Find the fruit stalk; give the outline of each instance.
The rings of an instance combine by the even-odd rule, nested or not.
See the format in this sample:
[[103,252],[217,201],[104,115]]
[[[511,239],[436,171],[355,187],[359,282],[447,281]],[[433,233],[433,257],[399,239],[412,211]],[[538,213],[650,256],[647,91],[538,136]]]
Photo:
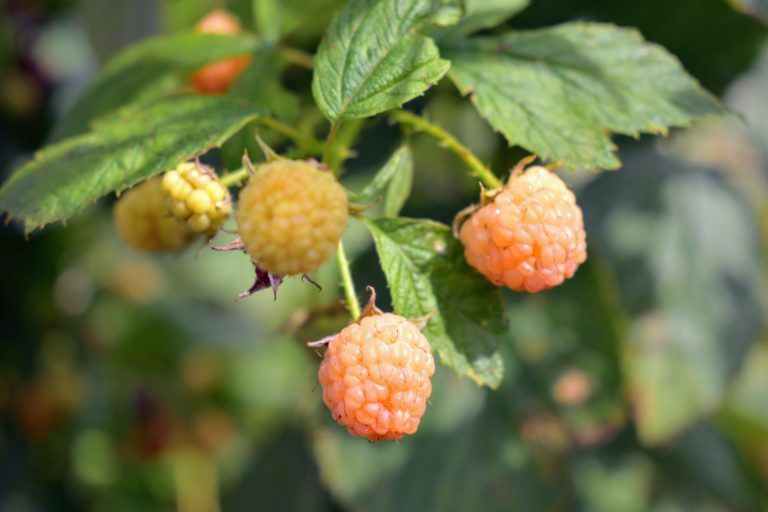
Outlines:
[[356,320],[360,317],[361,311],[359,302],[357,298],[348,260],[341,240],[337,248],[337,260],[341,276],[342,285],[345,295],[348,310],[353,320]]
[[490,169],[486,166],[476,157],[472,151],[460,142],[451,134],[439,126],[432,123],[424,118],[409,112],[400,110],[393,113],[392,118],[399,123],[410,126],[431,136],[441,142],[443,146],[457,155],[486,186],[492,189],[501,187],[502,183],[493,173]]

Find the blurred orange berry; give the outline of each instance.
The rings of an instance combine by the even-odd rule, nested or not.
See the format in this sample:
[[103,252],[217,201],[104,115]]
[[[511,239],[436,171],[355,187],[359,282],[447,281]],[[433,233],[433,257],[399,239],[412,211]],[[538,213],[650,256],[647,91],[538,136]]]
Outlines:
[[[224,94],[246,67],[250,64],[251,58],[247,56],[239,56],[215,62],[205,66],[194,73],[190,80],[197,92],[205,94]],[[223,9],[216,9],[200,20],[195,27],[195,31],[201,33],[224,34],[239,34],[242,30],[240,22],[234,15]]]

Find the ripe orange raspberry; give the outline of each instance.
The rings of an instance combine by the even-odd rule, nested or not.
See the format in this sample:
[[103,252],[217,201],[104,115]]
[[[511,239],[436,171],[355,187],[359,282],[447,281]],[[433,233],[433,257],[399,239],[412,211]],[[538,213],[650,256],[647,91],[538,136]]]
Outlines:
[[545,168],[536,166],[525,170],[516,170],[503,190],[486,193],[483,203],[460,228],[460,238],[465,247],[465,257],[469,264],[498,286],[503,285],[517,291],[538,292],[558,285],[573,275],[578,267],[586,258],[586,241],[581,210],[575,201],[575,196],[560,178]]
[[135,249],[143,251],[178,251],[190,244],[198,235],[186,225],[173,217],[166,206],[160,178],[152,178],[125,192],[115,204],[114,213],[117,232],[124,242]]
[[330,340],[317,376],[323,389],[323,400],[337,422],[346,427],[352,435],[364,437],[371,441],[396,440],[416,432],[432,389],[431,380],[435,367],[429,343],[416,326],[404,318],[395,314],[378,312],[346,327]]
[[[193,85],[198,92],[205,94],[224,94],[230,86],[250,63],[251,59],[247,56],[239,56],[211,63],[198,70],[190,79]],[[200,20],[195,28],[196,32],[201,33],[228,34],[237,34],[241,32],[241,25],[236,17],[224,9],[216,9]]]
[[322,170],[307,162],[279,159],[260,166],[240,193],[236,218],[239,234],[246,250],[262,270],[282,276],[308,273],[315,270],[331,257],[345,230],[348,216],[347,196],[331,172]]
[[210,168],[196,162],[184,162],[164,174],[162,181],[163,190],[168,208],[176,218],[187,223],[192,230],[212,237],[227,219],[232,211],[231,197],[227,188],[219,182],[215,172]]

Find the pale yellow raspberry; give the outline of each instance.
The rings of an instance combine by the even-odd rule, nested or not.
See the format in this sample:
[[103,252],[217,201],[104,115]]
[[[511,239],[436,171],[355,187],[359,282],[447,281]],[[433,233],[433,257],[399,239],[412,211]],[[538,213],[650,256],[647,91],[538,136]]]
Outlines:
[[236,220],[239,233],[246,250],[262,270],[279,275],[293,275],[313,272],[331,257],[346,228],[348,213],[347,197],[343,189],[332,174],[303,161],[278,160],[260,166],[240,193]]
[[135,249],[143,251],[178,251],[190,244],[198,235],[185,224],[174,217],[168,209],[166,205],[160,178],[152,178],[123,193],[115,205],[114,210],[116,229],[119,235],[124,242]]
[[232,212],[231,196],[227,188],[219,182],[218,178],[212,169],[196,162],[185,162],[163,174],[162,185],[166,198],[168,209],[178,219],[186,222],[190,228],[197,232],[213,237]]

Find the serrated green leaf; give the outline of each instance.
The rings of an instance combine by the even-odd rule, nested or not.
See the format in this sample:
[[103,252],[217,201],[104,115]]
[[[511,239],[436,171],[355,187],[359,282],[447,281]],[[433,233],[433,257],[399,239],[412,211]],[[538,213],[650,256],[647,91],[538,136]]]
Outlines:
[[657,45],[646,43],[637,31],[598,23],[571,23],[547,29],[508,33],[501,36],[445,43],[443,53],[453,61],[450,76],[464,94],[470,94],[480,113],[512,144],[522,146],[547,160],[564,161],[567,166],[594,169],[613,169],[620,165],[610,138],[610,132],[636,136],[643,132],[664,134],[670,126],[685,126],[700,115],[725,113],[724,107],[689,76],[674,57]]
[[66,219],[100,197],[114,191],[120,191],[176,165],[183,160],[222,143],[261,112],[240,101],[225,97],[179,96],[157,101],[139,108],[127,108],[94,123],[94,132],[62,141],[38,152],[32,161],[16,171],[0,189],[0,210],[7,211],[12,218],[22,220],[29,231],[55,221]]
[[87,132],[89,123],[96,118],[134,102],[149,101],[184,87],[186,79],[194,70],[210,62],[233,56],[251,54],[257,46],[257,39],[250,34],[231,35],[180,33],[174,35],[157,37],[136,44],[114,58],[96,77],[55,130],[53,139],[57,140]]
[[462,375],[466,375],[480,384],[496,387],[500,384],[503,374],[503,363],[497,349],[508,328],[499,290],[469,267],[464,260],[463,247],[453,236],[449,227],[433,221],[400,218],[394,219],[383,218],[366,223],[373,236],[379,257],[390,288],[395,312],[408,318],[416,318],[432,314],[424,332],[443,363]]
[[449,62],[441,59],[436,45],[431,39],[417,32],[427,24],[434,21],[434,17],[444,12],[444,4],[435,0],[352,0],[337,16],[327,30],[316,55],[313,83],[313,94],[320,109],[330,121],[367,117],[398,106],[421,94],[443,76],[449,67]]
[[384,215],[390,217],[396,217],[410,194],[413,174],[413,160],[411,151],[408,146],[403,146],[392,154],[390,158],[376,174],[369,184],[359,193],[351,196],[351,200],[362,205],[373,203],[384,195]]
[[436,37],[440,38],[453,37],[465,35],[485,29],[495,27],[524,9],[528,6],[531,0],[464,0],[464,13],[456,25],[436,32]]

